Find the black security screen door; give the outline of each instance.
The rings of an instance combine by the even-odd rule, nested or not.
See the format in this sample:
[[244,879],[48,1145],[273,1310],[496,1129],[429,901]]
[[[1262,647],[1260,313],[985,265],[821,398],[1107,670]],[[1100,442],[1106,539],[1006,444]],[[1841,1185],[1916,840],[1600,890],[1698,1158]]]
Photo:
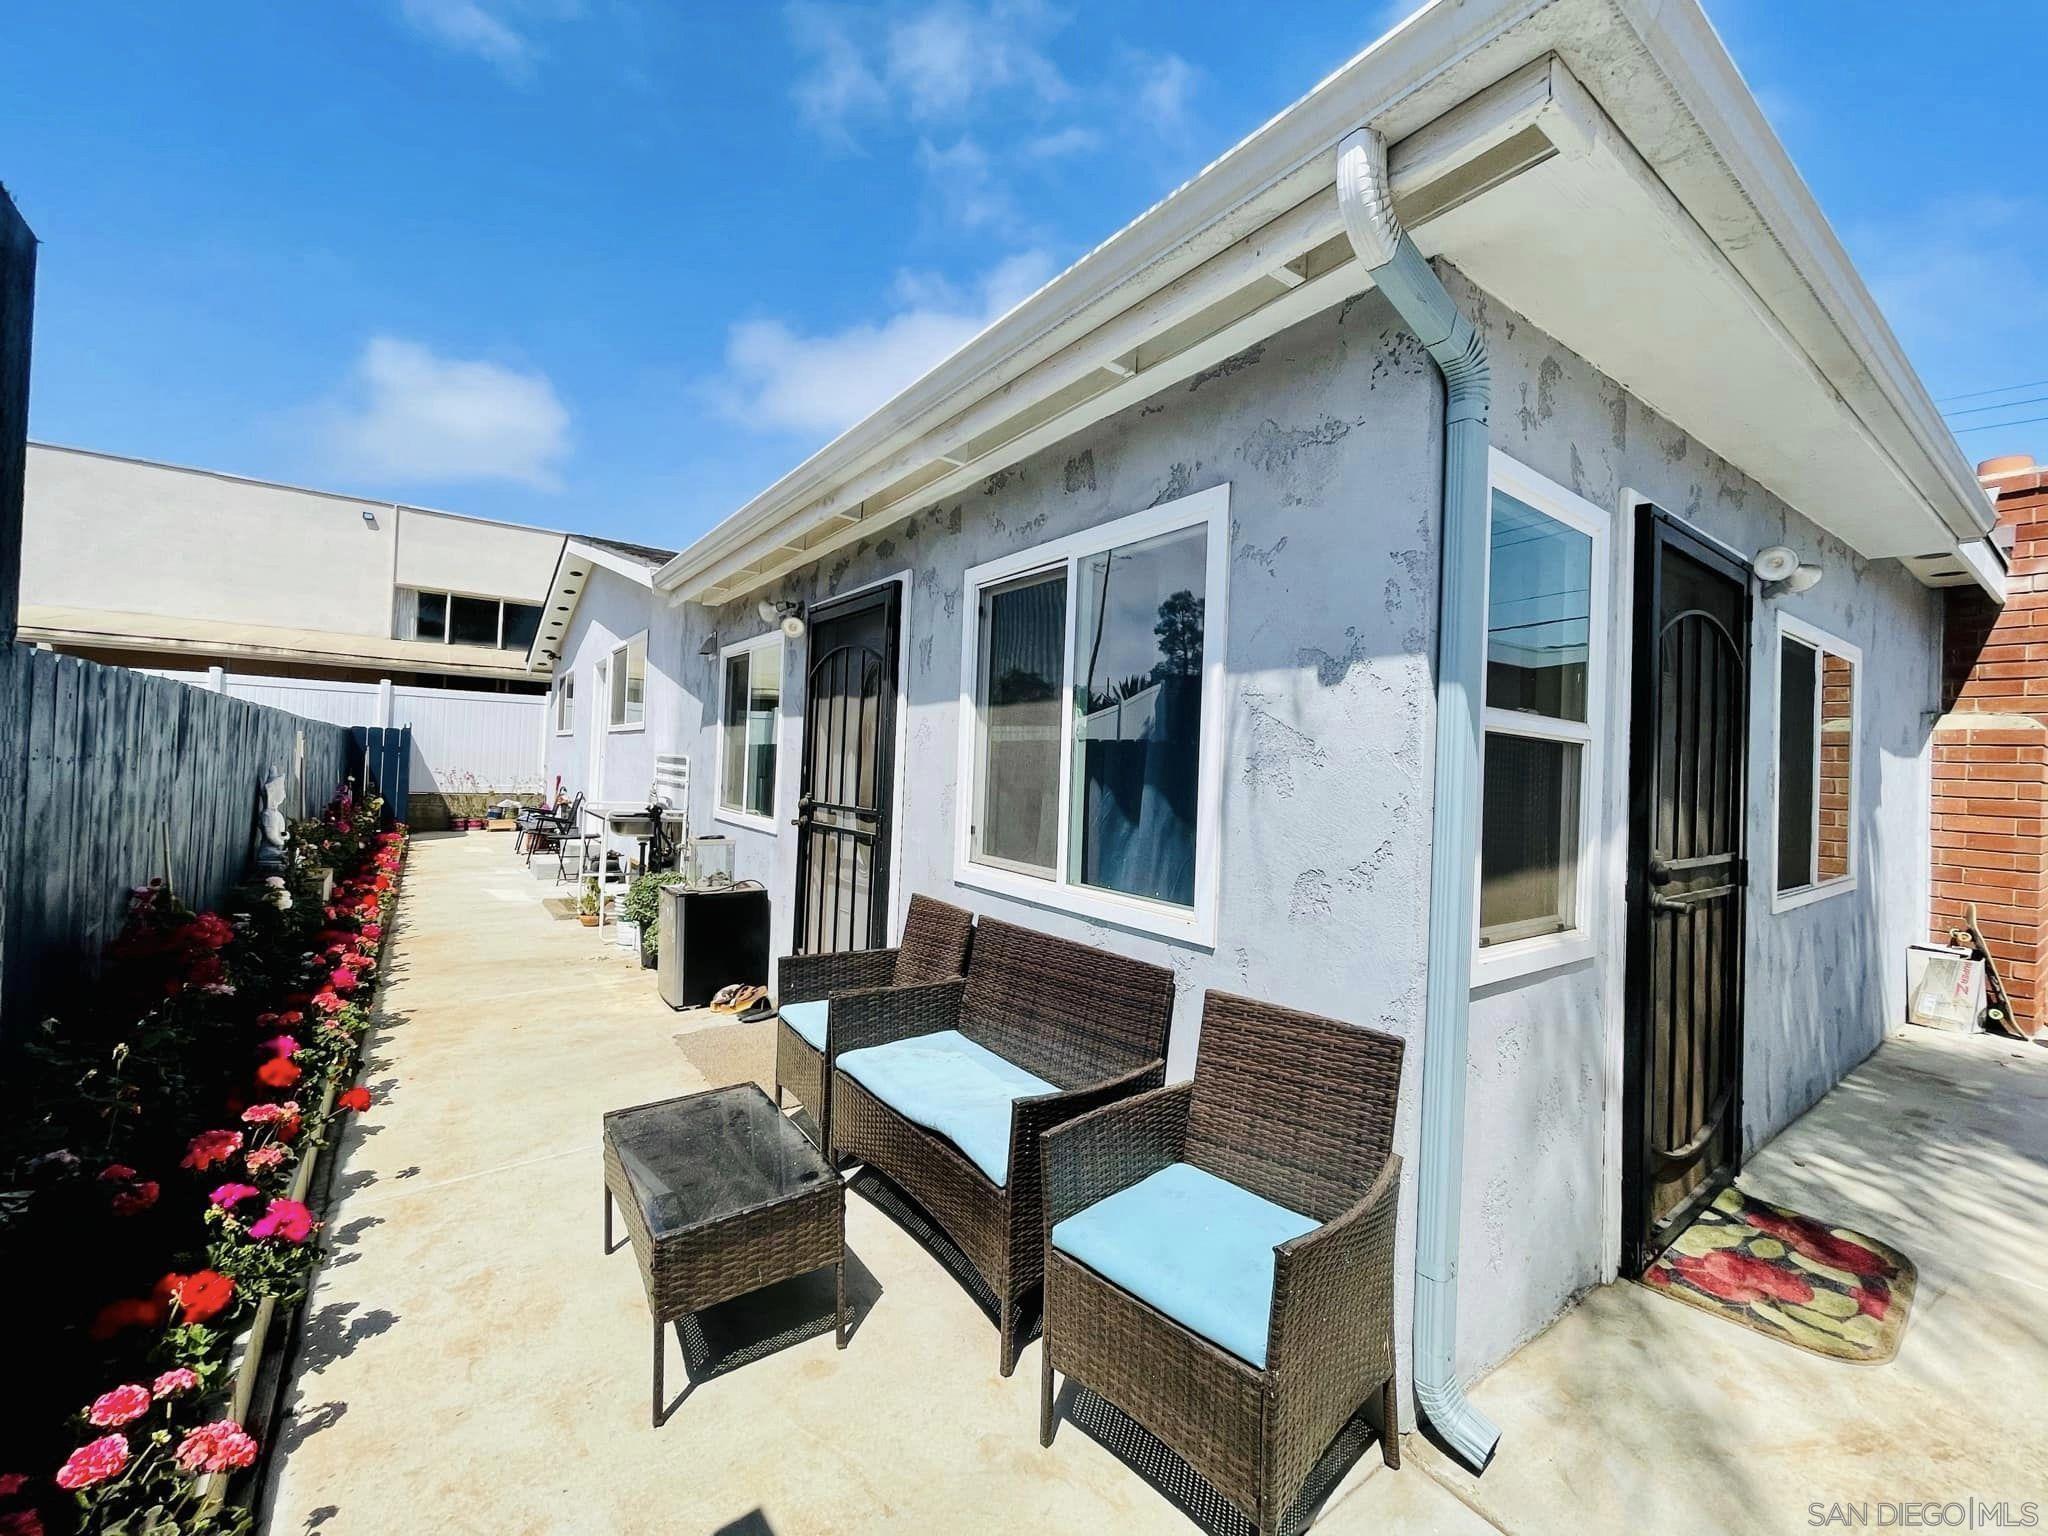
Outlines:
[[1749,606],[1747,571],[1725,554],[1646,505],[1638,526],[1632,723],[1623,1257],[1633,1273],[1648,1265],[1734,1176],[1740,1156],[1744,900],[1747,877],[1744,836]]
[[872,948],[886,945],[890,882],[891,812],[894,791],[900,586],[894,582],[814,611],[811,618],[798,815],[795,947],[799,954]]

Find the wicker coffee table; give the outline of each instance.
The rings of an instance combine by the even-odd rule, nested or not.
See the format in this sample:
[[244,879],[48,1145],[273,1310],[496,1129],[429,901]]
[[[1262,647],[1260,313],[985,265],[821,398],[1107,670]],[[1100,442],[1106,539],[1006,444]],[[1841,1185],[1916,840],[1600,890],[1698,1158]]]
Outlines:
[[653,1423],[663,1423],[665,1328],[685,1314],[830,1264],[835,1268],[835,1343],[846,1348],[844,1281],[844,1190],[838,1175],[808,1138],[778,1111],[759,1085],[748,1083],[605,1113],[603,1120],[606,1253],[613,1252],[613,1203],[623,1212],[653,1317]]

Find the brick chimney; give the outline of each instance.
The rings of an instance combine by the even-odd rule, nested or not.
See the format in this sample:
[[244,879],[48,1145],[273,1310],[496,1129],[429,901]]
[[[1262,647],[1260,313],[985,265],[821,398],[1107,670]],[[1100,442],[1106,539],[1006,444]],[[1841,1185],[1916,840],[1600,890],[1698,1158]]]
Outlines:
[[1934,737],[1931,937],[1945,943],[1971,901],[2008,990],[2017,1025],[2029,1034],[2048,1026],[2044,965],[2048,963],[2048,473],[2023,455],[1980,463],[1979,479],[1996,500],[2000,539],[2011,538],[2009,598],[2003,609],[1975,587],[1947,589],[1944,654],[1943,709]]

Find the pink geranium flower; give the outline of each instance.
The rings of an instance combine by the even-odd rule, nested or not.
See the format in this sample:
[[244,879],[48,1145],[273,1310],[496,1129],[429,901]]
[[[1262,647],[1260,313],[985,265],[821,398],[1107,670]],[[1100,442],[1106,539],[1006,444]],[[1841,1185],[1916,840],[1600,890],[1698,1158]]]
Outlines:
[[312,1006],[331,1013],[340,1011],[345,1005],[341,997],[330,988],[324,988],[312,995],[311,1002]]
[[208,1198],[212,1205],[224,1210],[231,1209],[242,1201],[260,1194],[260,1190],[254,1186],[232,1181],[218,1186]]
[[113,1428],[128,1424],[148,1413],[152,1400],[149,1390],[139,1385],[127,1384],[116,1388],[96,1398],[87,1411],[88,1421],[97,1427]]
[[202,1171],[214,1163],[222,1162],[242,1148],[243,1140],[240,1132],[225,1130],[208,1130],[195,1135],[188,1144],[188,1150],[181,1162],[182,1167]]
[[284,1148],[273,1145],[252,1150],[244,1157],[245,1164],[253,1172],[263,1172],[279,1166],[287,1159],[288,1154]]
[[250,1226],[250,1237],[260,1240],[275,1237],[296,1244],[305,1241],[316,1225],[310,1209],[302,1203],[285,1199],[272,1199],[265,1214]]
[[173,1454],[177,1464],[191,1474],[229,1472],[250,1466],[256,1457],[257,1443],[233,1420],[223,1420],[194,1428],[186,1435]]
[[329,983],[336,992],[345,993],[353,990],[357,984],[358,979],[355,972],[345,965],[335,968],[329,977]]
[[123,1435],[117,1433],[104,1436],[77,1449],[67,1459],[55,1476],[56,1485],[69,1491],[74,1491],[95,1485],[119,1475],[128,1463],[128,1445]]
[[287,1034],[280,1034],[262,1042],[261,1049],[275,1056],[288,1057],[295,1055],[299,1047],[295,1039]]
[[276,1102],[263,1102],[248,1106],[242,1113],[241,1117],[245,1124],[262,1125],[278,1122],[289,1118],[294,1112],[293,1106]]
[[153,1398],[160,1399],[182,1395],[197,1388],[200,1380],[194,1371],[180,1367],[163,1372],[153,1382],[151,1390]]

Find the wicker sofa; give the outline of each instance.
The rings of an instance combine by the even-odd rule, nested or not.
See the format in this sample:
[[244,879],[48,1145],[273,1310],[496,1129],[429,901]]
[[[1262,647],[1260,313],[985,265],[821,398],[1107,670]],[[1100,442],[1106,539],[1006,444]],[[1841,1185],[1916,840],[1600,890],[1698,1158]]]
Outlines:
[[832,1149],[865,1162],[907,1192],[956,1243],[997,1297],[1000,1374],[1011,1375],[1019,1346],[1020,1305],[1042,1281],[1044,1239],[1041,1212],[1040,1136],[1055,1124],[1161,1083],[1175,987],[1169,970],[984,917],[977,926],[964,980],[845,994],[835,1000],[826,1052],[832,1099]]
[[973,915],[964,909],[918,894],[911,899],[900,944],[897,948],[788,956],[778,966],[779,1013],[776,1030],[775,1097],[779,1105],[786,1091],[812,1114],[822,1148],[831,1148],[831,1107],[824,1053],[831,1029],[830,1008],[833,997],[850,992],[946,981],[964,976],[973,934]]
[[1251,1000],[1208,993],[1194,1079],[1112,1104],[1052,1130],[1043,1143],[1045,1286],[1041,1443],[1052,1443],[1055,1368],[1083,1383],[1149,1429],[1242,1511],[1257,1531],[1273,1531],[1329,1444],[1374,1394],[1380,1394],[1382,1455],[1390,1468],[1399,1464],[1394,1335],[1394,1274],[1400,1162],[1392,1150],[1404,1047],[1396,1037]]

